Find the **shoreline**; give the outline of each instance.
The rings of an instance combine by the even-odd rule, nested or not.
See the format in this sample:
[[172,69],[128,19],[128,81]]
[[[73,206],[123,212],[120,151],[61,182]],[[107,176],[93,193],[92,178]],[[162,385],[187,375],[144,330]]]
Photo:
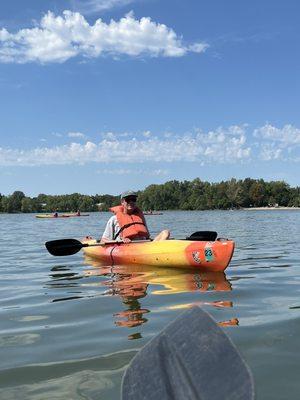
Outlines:
[[269,210],[273,211],[276,210],[300,210],[300,207],[289,207],[280,206],[276,207],[256,207],[242,208],[242,210],[249,211],[254,210],[252,211],[257,211],[264,210],[262,211]]
[[[285,210],[289,211],[291,210],[295,211],[299,211],[300,207],[290,207],[278,206],[276,207],[253,207],[221,209],[216,209],[194,210],[183,210],[179,209],[165,210],[156,213],[150,214],[148,214],[149,215],[160,215],[164,213],[164,212],[173,211],[188,211],[193,212],[202,211],[274,211],[278,210],[280,211]],[[34,214],[36,215],[47,214],[51,215],[53,213],[37,212],[32,212],[28,213],[24,212],[15,212],[9,213],[0,211],[0,215],[27,215]],[[97,210],[99,211],[87,211],[87,213],[108,213],[109,211]],[[69,212],[64,213],[68,215]],[[145,215],[146,215],[147,217],[147,212]]]

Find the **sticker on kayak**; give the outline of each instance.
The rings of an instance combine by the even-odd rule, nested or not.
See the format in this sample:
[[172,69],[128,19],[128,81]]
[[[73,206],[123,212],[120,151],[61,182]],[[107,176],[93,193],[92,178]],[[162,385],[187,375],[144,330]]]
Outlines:
[[204,250],[205,258],[206,261],[209,262],[214,260],[214,255],[211,247],[207,246],[206,246]]
[[200,265],[201,261],[199,255],[199,251],[194,251],[192,254],[192,256],[195,262],[199,263]]

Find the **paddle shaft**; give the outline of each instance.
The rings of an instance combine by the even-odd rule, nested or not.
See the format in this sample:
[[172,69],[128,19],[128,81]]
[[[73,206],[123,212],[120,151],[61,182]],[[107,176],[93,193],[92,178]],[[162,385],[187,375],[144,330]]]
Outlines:
[[[105,247],[103,246],[114,244],[127,244],[122,241],[107,241],[109,242],[105,242],[91,243],[92,244],[86,243],[82,243],[82,247],[88,247],[101,246]],[[128,243],[138,243],[145,242],[149,242],[152,240],[135,240],[131,242]]]

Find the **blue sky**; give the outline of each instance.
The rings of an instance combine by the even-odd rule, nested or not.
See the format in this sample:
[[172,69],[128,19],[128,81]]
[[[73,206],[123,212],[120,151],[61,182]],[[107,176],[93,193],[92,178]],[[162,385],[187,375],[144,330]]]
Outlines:
[[300,185],[300,80],[299,25],[300,3],[295,0],[234,1],[166,0],[43,0],[5,0],[0,4],[0,193],[7,194],[19,189],[31,197],[40,193],[59,194],[77,192],[89,194],[106,193],[117,194],[127,189],[141,190],[151,183],[162,183],[168,180],[200,179],[215,182],[232,178],[243,179],[247,177],[286,181],[292,186]]

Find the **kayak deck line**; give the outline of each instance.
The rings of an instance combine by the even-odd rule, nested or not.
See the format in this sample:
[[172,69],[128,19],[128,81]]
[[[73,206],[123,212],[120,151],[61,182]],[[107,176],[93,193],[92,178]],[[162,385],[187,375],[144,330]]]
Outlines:
[[160,241],[145,241],[125,243],[121,242],[113,243],[102,246],[97,245],[98,242],[94,239],[84,239],[80,242],[88,246],[83,248],[84,254],[89,257],[99,260],[105,265],[122,265],[126,264],[143,265],[167,267],[191,267],[203,270],[216,271],[224,271],[230,262],[233,254],[235,245],[232,240],[224,239],[218,239],[214,241],[204,241],[182,240],[175,239]]

